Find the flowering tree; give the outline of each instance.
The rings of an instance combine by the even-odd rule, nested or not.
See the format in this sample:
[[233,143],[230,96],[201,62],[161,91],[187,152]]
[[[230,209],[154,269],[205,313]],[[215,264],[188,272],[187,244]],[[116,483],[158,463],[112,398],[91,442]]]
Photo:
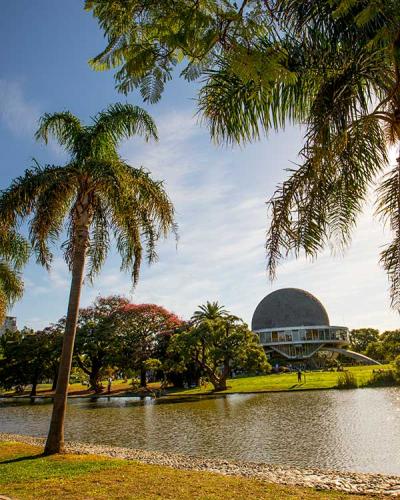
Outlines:
[[140,371],[140,383],[141,387],[146,387],[146,370],[148,366],[148,360],[158,358],[162,352],[166,350],[166,345],[171,334],[184,323],[183,321],[175,314],[160,306],[153,304],[125,304],[115,313],[113,321],[118,325],[118,329],[123,333],[123,343],[121,351],[121,359],[119,363],[121,367],[134,369]]

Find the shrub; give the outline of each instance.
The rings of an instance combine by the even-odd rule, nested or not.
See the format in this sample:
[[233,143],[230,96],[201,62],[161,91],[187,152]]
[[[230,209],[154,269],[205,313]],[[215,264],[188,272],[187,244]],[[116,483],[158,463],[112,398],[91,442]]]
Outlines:
[[337,387],[339,389],[348,389],[357,388],[358,386],[357,380],[355,376],[352,372],[348,371],[345,371],[341,372],[338,378]]
[[396,380],[396,376],[394,370],[380,370],[373,372],[372,376],[366,385],[370,387],[377,387],[382,386],[382,387],[398,385],[399,381],[400,380]]
[[400,385],[400,355],[396,357],[393,363],[394,371],[394,376],[398,384],[399,383]]

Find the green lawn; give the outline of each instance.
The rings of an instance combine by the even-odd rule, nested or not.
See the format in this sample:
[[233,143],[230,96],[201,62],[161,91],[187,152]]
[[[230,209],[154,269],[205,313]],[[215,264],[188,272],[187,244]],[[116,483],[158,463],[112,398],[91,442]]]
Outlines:
[[[228,380],[228,390],[221,393],[279,391],[287,391],[317,389],[330,389],[336,387],[340,372],[334,372],[324,371],[305,372],[305,380],[299,384],[297,381],[297,373],[274,374],[262,376],[244,377],[240,377]],[[352,372],[356,377],[359,387],[365,386],[371,377],[373,369],[377,370],[377,366],[358,366],[345,369]],[[183,390],[174,390],[170,392],[173,396],[202,394],[212,391],[212,387],[210,383],[206,387]],[[390,365],[383,365],[378,368],[384,369],[388,369]]]
[[[228,390],[220,393],[234,393],[284,391],[306,390],[315,389],[331,389],[337,386],[338,378],[341,372],[319,371],[305,372],[305,379],[300,383],[297,382],[297,373],[277,374],[273,374],[262,376],[240,377],[228,380]],[[358,366],[345,369],[352,372],[356,377],[359,387],[366,386],[371,377],[373,370],[378,368],[386,370],[390,368],[390,365],[381,365],[380,367],[374,366]],[[171,396],[185,396],[207,394],[212,392],[212,385],[209,384],[204,387],[191,389],[168,389],[167,394]],[[112,383],[112,394],[117,395],[132,394],[132,387],[130,381],[117,380]],[[88,391],[88,387],[79,383],[69,385],[69,394],[73,396],[90,396],[94,394],[90,391]],[[51,395],[50,391],[51,387],[49,384],[39,384],[37,395],[42,396]],[[153,390],[159,388],[160,383],[152,383],[147,386]],[[9,391],[4,394],[13,395],[13,391]],[[29,395],[29,388],[24,394]],[[105,388],[108,384],[104,382]]]
[[270,500],[287,499],[297,500],[352,499],[364,500],[373,497],[352,495],[336,492],[320,491],[304,488],[281,486],[254,479],[225,476],[213,473],[177,470],[163,466],[148,465],[132,461],[85,455],[58,455],[50,457],[42,457],[40,448],[20,443],[10,443],[0,442],[0,494],[19,500],[36,499],[69,499],[73,500],[106,499],[144,499],[148,500],[159,499],[197,499],[208,500],[231,499],[266,499]]

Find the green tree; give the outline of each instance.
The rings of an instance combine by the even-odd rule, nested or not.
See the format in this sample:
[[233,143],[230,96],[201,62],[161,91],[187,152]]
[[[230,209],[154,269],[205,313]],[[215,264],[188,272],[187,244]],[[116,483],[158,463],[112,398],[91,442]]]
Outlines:
[[393,361],[396,357],[400,355],[400,329],[396,330],[383,332],[380,339],[382,343],[383,352],[385,353],[385,358],[389,361]]
[[27,385],[31,385],[30,397],[36,396],[37,385],[44,380],[53,377],[52,365],[57,356],[57,348],[56,344],[57,340],[49,330],[34,331],[29,329],[25,329],[20,332],[7,332],[2,336],[0,340],[2,347],[2,358],[0,361],[0,385],[7,389],[14,387],[23,387]]
[[228,312],[224,308],[224,306],[219,305],[218,301],[212,302],[207,301],[205,305],[200,305],[196,311],[193,314],[191,319],[193,323],[199,323],[207,319],[211,320],[223,317],[228,315]]
[[375,360],[382,362],[387,362],[387,354],[385,351],[384,346],[381,340],[377,340],[368,344],[365,351],[365,355]]
[[36,137],[46,142],[51,134],[70,155],[70,162],[64,166],[37,166],[14,181],[10,187],[0,195],[0,219],[7,229],[17,227],[21,220],[28,219],[31,243],[39,262],[46,267],[50,267],[52,256],[50,246],[67,228],[67,238],[63,246],[65,259],[70,268],[72,277],[63,346],[51,421],[45,449],[46,454],[62,452],[64,448],[64,424],[69,380],[84,271],[86,260],[88,265],[88,276],[91,280],[100,269],[107,255],[113,237],[122,259],[122,269],[131,269],[133,281],[137,281],[145,243],[148,262],[152,262],[156,257],[155,249],[158,239],[175,229],[173,207],[161,183],[153,180],[144,170],[131,167],[118,157],[117,146],[122,139],[138,134],[148,139],[157,137],[155,125],[150,116],[142,109],[128,105],[115,104],[95,116],[90,126],[84,126],[77,117],[68,112],[42,115]]
[[75,358],[78,365],[89,378],[90,388],[96,392],[102,392],[101,377],[107,367],[116,365],[123,336],[122,332],[118,328],[114,319],[113,313],[123,306],[128,304],[128,300],[120,296],[112,296],[108,297],[98,297],[92,306],[79,311],[78,323],[75,348]]
[[24,288],[20,273],[20,269],[26,262],[29,256],[29,248],[27,242],[21,237],[13,231],[3,231],[0,224],[0,326],[3,322],[8,308],[18,299],[22,297]]
[[212,319],[205,319],[194,326],[190,326],[187,330],[172,336],[168,350],[174,357],[177,353],[180,358],[177,363],[177,368],[182,369],[189,363],[194,363],[209,379],[216,391],[226,390],[226,383],[233,370],[258,371],[268,372],[271,368],[268,362],[264,351],[259,342],[257,335],[250,331],[245,323],[234,316],[228,314]]
[[[250,44],[255,37],[260,37],[268,31],[271,17],[267,3],[263,0],[243,0],[239,2],[212,0],[203,1],[193,0],[180,0],[172,2],[125,0],[114,0],[110,3],[99,0],[85,0],[85,10],[92,11],[108,40],[106,48],[89,62],[95,70],[117,69],[115,77],[117,89],[125,94],[136,88],[139,89],[144,100],[153,103],[159,99],[167,81],[171,79],[173,71],[179,64],[182,68],[180,75],[190,82],[201,77],[207,69],[216,65],[221,54],[232,52],[232,48],[236,47],[235,56],[244,62],[245,54],[240,51]],[[183,64],[184,57],[187,64]]]
[[371,328],[362,328],[360,329],[354,329],[349,332],[350,340],[350,349],[356,352],[365,354],[366,349],[371,342],[375,342],[379,340],[379,330]]
[[[118,68],[116,75],[117,89],[126,93],[139,86],[144,98],[153,102],[160,96],[165,81],[169,79],[173,68],[186,57],[188,63],[181,75],[188,79],[201,78],[199,108],[214,140],[230,142],[245,142],[259,138],[262,134],[292,124],[305,124],[304,146],[300,152],[300,165],[291,169],[289,178],[278,187],[269,204],[271,214],[266,246],[270,276],[274,279],[278,262],[289,254],[314,257],[326,247],[346,248],[371,186],[386,172],[388,147],[400,144],[400,11],[397,0],[322,0],[317,2],[300,0],[257,1],[245,0],[241,2],[181,0],[174,2],[115,0],[111,2],[86,0],[86,8],[92,11],[108,39],[108,46],[90,62],[98,70]],[[400,159],[381,183],[377,193],[377,211],[383,222],[390,224],[394,240],[381,252],[381,262],[390,279],[392,306],[400,310]]]

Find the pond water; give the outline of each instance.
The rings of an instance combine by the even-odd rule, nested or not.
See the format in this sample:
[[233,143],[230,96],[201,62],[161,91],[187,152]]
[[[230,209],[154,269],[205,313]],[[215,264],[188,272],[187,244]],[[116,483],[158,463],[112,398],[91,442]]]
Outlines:
[[[284,464],[307,467],[317,467],[400,474],[400,388],[369,389],[341,391],[321,391],[248,395],[230,395],[214,398],[205,397],[177,402],[157,402],[125,397],[92,399],[73,399],[69,401],[66,430],[66,439],[71,440],[212,457]],[[3,399],[0,403],[0,432],[6,432],[45,436],[48,428],[51,410],[49,400],[33,403]]]

